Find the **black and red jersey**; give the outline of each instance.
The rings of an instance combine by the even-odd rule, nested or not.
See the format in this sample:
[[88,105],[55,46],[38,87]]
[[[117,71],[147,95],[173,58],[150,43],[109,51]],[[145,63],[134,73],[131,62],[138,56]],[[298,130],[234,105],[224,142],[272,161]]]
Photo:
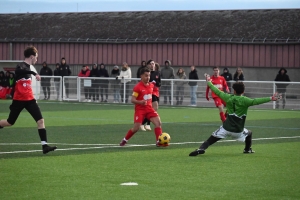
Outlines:
[[34,97],[31,84],[31,74],[36,75],[36,73],[30,70],[30,65],[24,62],[23,62],[19,64],[18,64],[15,71],[16,79],[15,91],[13,99],[15,100],[28,101],[34,99]]

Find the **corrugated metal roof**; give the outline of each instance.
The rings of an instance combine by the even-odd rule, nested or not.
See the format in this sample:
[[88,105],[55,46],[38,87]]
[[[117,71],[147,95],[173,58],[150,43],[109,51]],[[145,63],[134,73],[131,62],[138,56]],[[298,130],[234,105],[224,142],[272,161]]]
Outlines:
[[170,11],[136,12],[109,12],[87,13],[52,13],[0,14],[0,37],[2,41],[12,40],[17,41],[27,40],[46,42],[143,42],[248,42],[295,42],[299,41],[300,35],[300,9],[289,9],[281,10],[275,9],[273,10],[229,10],[207,11]]

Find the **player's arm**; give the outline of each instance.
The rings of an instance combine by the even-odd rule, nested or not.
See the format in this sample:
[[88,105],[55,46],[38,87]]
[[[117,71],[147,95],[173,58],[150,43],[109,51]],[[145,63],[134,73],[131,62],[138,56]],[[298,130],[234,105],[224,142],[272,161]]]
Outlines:
[[226,92],[229,93],[229,89],[226,81],[224,77],[223,80],[223,87]]
[[273,94],[274,95],[270,97],[256,98],[253,99],[249,98],[246,97],[245,100],[245,104],[249,106],[257,105],[265,103],[272,101],[276,101],[282,98],[282,96],[276,92],[277,93]]
[[207,86],[206,89],[206,98],[209,102],[209,96],[208,98],[209,90],[209,86]]
[[207,84],[208,86],[212,91],[213,92],[219,97],[226,102],[226,100],[231,96],[228,94],[224,93],[224,92],[219,90],[216,86],[213,85],[211,81],[207,81]]
[[137,100],[136,98],[138,97],[139,93],[135,91],[134,91],[132,95],[131,102],[134,104],[146,105],[147,102],[144,100]]

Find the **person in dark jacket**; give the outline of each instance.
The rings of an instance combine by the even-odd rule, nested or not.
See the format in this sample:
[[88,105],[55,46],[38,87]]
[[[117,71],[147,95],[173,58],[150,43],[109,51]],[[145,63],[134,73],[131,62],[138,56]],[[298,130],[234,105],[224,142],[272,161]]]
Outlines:
[[241,68],[242,67],[238,67],[234,75],[234,79],[233,77],[234,81],[244,81],[245,79],[243,72]]
[[234,80],[232,78],[232,74],[230,73],[228,68],[226,66],[223,70],[223,73],[220,75],[224,77],[227,83],[229,89],[229,93],[231,90],[231,82],[230,81]]
[[4,87],[5,85],[4,81],[5,79],[5,75],[3,71],[0,71],[0,86]]
[[[60,78],[54,78],[54,82],[57,95],[56,101],[57,100],[59,100],[60,88]],[[59,70],[60,64],[58,63],[56,63],[56,67],[54,71],[54,76],[60,76]]]
[[[166,60],[165,62],[165,66],[161,69],[161,79],[174,79],[175,77],[174,70],[171,66],[171,62],[170,60]],[[161,87],[161,92],[164,97],[164,104],[167,104],[167,99],[169,96],[169,102],[171,105],[171,81],[164,81]]]
[[[65,76],[69,76],[71,75],[71,71],[69,65],[66,64],[66,61],[64,57],[61,59],[61,63],[59,67],[59,72],[61,77],[63,78]],[[70,80],[66,79],[62,82],[64,82],[64,84],[62,84],[62,91],[64,91],[64,87],[65,87],[65,91],[66,97],[68,100],[69,96],[69,81]],[[62,96],[63,94],[64,92],[62,92]]]
[[141,65],[138,69],[137,72],[137,76],[136,77],[140,79],[140,70],[143,68],[147,67],[146,61],[143,60],[141,63]]
[[[94,103],[95,102],[99,102],[99,79],[91,79],[92,83],[90,91],[90,95],[91,95],[90,99],[92,99]],[[94,64],[90,73],[90,77],[99,77],[99,71],[97,63],[94,63]]]
[[[102,79],[98,82],[100,82],[100,90],[101,102],[108,102],[108,92],[109,80]],[[102,62],[100,65],[99,73],[99,77],[106,78],[104,77],[109,77],[108,71],[106,69],[104,64]],[[104,95],[106,96],[105,100],[103,99]]]
[[[282,67],[279,71],[275,79],[276,83],[277,91],[279,93],[281,93],[282,97],[282,106],[283,110],[285,108],[286,100],[286,87],[289,85],[286,83],[277,83],[280,82],[290,82],[290,79],[288,75],[287,76],[287,71],[286,69]],[[279,106],[279,101],[276,101],[276,107],[278,110]]]
[[[50,98],[50,86],[51,86],[50,82],[51,78],[47,77],[43,77],[42,79],[41,77],[41,85],[43,90],[44,96],[44,100],[49,100]],[[53,75],[52,70],[48,67],[46,62],[43,62],[43,66],[40,71],[40,75],[43,76],[51,76]]]
[[[197,82],[193,81],[191,81],[187,84],[189,84],[190,88],[191,103],[190,106],[197,106],[197,93],[196,95],[198,84],[197,86]],[[191,66],[191,70],[189,74],[189,80],[199,80],[198,76],[197,71],[195,68],[195,66]]]
[[[120,101],[120,81],[116,79],[112,79],[114,80],[110,80],[111,90],[112,88],[113,94],[113,103],[119,103]],[[118,66],[116,65],[115,65],[112,70],[111,73],[111,77],[114,77],[115,78],[119,76],[120,75],[120,71]]]

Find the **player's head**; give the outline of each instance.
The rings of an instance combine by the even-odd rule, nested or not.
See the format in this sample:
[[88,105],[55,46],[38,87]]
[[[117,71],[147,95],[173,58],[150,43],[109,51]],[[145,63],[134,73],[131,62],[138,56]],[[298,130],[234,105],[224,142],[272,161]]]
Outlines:
[[146,67],[142,68],[140,72],[141,80],[143,83],[148,83],[150,79],[150,71],[151,71],[149,67]]
[[219,71],[220,73],[219,68],[220,67],[216,66],[214,67],[213,68],[213,75],[215,76],[219,76]]
[[245,90],[245,86],[243,82],[235,82],[232,87],[234,89],[234,93],[237,95],[242,95],[243,94]]
[[154,60],[151,59],[147,61],[147,67],[151,68],[149,69],[153,71],[155,70],[155,64]]
[[29,64],[35,64],[37,62],[38,54],[38,50],[33,46],[28,46],[24,51],[24,55],[25,59],[28,59],[32,62]]

